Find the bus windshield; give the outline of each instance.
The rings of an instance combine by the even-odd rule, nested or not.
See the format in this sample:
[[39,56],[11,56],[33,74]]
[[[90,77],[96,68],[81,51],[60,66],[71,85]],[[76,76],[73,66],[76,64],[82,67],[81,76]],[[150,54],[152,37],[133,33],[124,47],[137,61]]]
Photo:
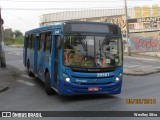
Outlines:
[[84,35],[72,36],[74,35],[66,35],[64,38],[64,55],[63,59],[64,65],[72,67],[76,67],[93,68],[98,68],[113,67],[122,66],[122,41],[120,37],[118,38],[109,38],[108,36]]

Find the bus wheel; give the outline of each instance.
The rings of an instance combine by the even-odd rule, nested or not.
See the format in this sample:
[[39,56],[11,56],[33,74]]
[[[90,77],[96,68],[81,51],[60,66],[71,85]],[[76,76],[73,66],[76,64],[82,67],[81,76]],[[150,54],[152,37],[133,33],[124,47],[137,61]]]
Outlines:
[[27,67],[28,74],[31,78],[33,76],[32,71],[31,73],[30,64],[28,60]]
[[54,93],[53,89],[50,87],[50,76],[48,72],[47,72],[45,76],[45,89],[47,94],[49,95],[53,95]]

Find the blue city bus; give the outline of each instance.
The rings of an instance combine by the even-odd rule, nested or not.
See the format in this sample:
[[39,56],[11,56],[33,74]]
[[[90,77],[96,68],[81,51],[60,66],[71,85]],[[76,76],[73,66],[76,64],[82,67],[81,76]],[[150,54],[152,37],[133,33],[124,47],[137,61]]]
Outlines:
[[117,25],[109,23],[88,22],[72,21],[68,21],[61,23],[42,27],[28,31],[25,34],[24,46],[23,55],[23,60],[24,64],[27,68],[29,76],[34,76],[41,80],[45,83],[45,89],[47,94],[50,95],[56,93],[56,92],[61,95],[65,95],[70,96],[70,95],[89,94],[120,94],[121,90],[123,75],[123,58],[122,37],[120,28]]

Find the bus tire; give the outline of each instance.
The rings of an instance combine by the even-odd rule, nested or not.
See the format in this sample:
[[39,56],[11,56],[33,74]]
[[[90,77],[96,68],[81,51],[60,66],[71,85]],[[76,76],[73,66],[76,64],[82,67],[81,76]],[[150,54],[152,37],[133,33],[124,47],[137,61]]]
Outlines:
[[47,94],[49,95],[53,95],[54,93],[53,89],[50,87],[50,76],[48,71],[45,76],[45,89]]
[[27,63],[27,67],[28,75],[31,77],[33,77],[33,73],[32,73],[30,68],[30,64],[29,59]]

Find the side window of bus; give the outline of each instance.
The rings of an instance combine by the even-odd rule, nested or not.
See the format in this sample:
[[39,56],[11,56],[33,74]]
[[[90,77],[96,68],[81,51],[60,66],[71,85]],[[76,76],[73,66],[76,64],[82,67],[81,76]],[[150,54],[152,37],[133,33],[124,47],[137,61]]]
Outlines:
[[26,40],[25,44],[26,48],[29,48],[29,43],[28,36],[26,36],[25,39]]
[[47,32],[46,35],[45,43],[44,50],[46,52],[51,52],[51,47],[52,41],[51,43],[52,39],[52,33],[51,32]]
[[32,43],[31,47],[32,45],[32,49],[34,49],[34,47],[35,37],[33,33],[31,36],[32,41],[31,45]]
[[45,38],[46,37],[46,33],[40,33],[39,48],[38,49],[39,51],[43,51]]
[[31,33],[28,37],[28,46],[30,49],[34,48],[34,35],[32,34]]
[[59,49],[57,49],[58,43],[57,41],[60,40],[57,38],[59,38],[58,34],[56,37],[55,35],[55,45],[56,43],[55,52],[55,58],[58,58],[58,55]]
[[28,46],[31,50],[32,46],[32,44],[31,33],[28,37],[28,44],[29,42]]

